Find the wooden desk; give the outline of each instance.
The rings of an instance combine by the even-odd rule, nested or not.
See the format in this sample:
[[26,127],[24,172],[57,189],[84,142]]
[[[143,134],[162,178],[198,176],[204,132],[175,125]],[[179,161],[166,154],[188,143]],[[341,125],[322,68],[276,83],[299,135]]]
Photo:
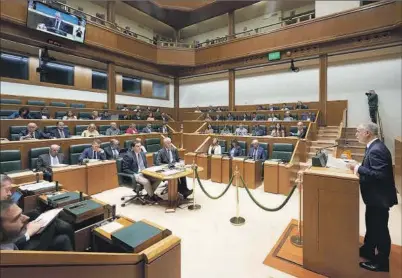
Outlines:
[[270,161],[268,160],[264,162],[264,192],[279,194],[279,162],[275,161]]
[[[36,175],[38,174],[32,171],[23,171],[25,172],[7,174],[12,180],[14,184],[18,184],[18,186],[19,186],[25,183],[28,183],[36,181]],[[41,172],[39,172],[39,179],[42,180],[43,178],[43,173]]]
[[353,174],[351,170],[343,170],[327,168],[319,168],[313,167],[304,171],[303,180],[303,232],[304,236],[303,257],[303,266],[307,269],[329,277],[358,277],[359,264],[359,184],[357,176]]
[[211,181],[219,183],[223,182],[222,181],[222,155],[212,155],[211,158]]
[[[244,173],[244,165],[245,157],[234,157],[232,160],[232,174],[234,174],[236,170],[236,166],[239,173],[239,175],[243,177],[243,180],[245,176]],[[239,183],[239,187],[243,187],[243,184],[241,183]],[[235,186],[235,183],[231,184],[234,186]]]
[[226,156],[222,158],[222,183],[227,184],[229,183],[230,179],[232,176],[232,160],[230,157]]
[[255,189],[261,186],[262,180],[262,161],[256,161],[249,159],[245,161],[244,162],[244,180],[249,189]]
[[87,169],[87,194],[91,195],[105,191],[111,189],[118,187],[117,168],[116,161],[112,160],[107,160],[109,161],[104,161],[89,163],[86,165]]
[[[142,170],[142,174],[161,180],[167,180],[168,182],[168,203],[169,201],[168,207],[165,212],[175,212],[177,206],[178,200],[178,180],[179,178],[187,176],[193,174],[193,170],[190,168],[185,168],[185,171],[174,174],[175,175],[166,176],[161,173],[150,171],[146,169]],[[202,167],[198,167],[198,171],[199,173],[203,171],[204,170]]]
[[184,161],[186,165],[193,165],[191,164],[196,163],[196,159],[197,155],[195,152],[189,152],[184,155]]
[[196,164],[200,167],[204,169],[205,170],[199,173],[199,178],[205,180],[209,180],[211,177],[211,155],[203,154],[198,154],[196,158]]
[[[108,233],[99,227],[95,229],[94,229],[93,233],[98,236],[107,241],[111,242],[112,239],[111,238],[112,233]],[[120,224],[124,226],[114,231],[115,232],[123,228],[127,227],[131,225],[136,222],[133,220],[125,217],[121,217],[112,221]]]
[[69,165],[71,166],[60,168],[53,168],[53,180],[63,184],[63,188],[69,191],[78,191],[88,193],[87,182],[87,171],[85,165]]

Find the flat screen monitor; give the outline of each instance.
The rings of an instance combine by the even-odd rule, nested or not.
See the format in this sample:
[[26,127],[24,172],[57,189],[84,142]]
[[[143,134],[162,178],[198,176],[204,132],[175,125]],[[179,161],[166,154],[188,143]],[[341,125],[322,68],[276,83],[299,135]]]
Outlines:
[[41,31],[47,33],[82,43],[84,42],[85,33],[86,27],[86,20],[79,16],[71,14],[65,11],[60,10],[45,4],[39,1],[31,0],[28,3],[27,23],[27,27]]

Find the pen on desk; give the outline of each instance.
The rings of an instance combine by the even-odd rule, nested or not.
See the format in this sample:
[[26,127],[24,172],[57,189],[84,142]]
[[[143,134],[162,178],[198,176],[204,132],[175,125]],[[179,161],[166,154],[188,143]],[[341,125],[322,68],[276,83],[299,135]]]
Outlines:
[[70,197],[68,196],[65,196],[51,200],[54,202],[55,202],[62,200],[67,199]]

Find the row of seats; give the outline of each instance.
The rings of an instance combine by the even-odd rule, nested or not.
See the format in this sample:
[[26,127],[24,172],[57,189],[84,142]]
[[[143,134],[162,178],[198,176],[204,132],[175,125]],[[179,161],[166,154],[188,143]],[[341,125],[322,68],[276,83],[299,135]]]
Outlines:
[[[0,173],[5,173],[9,172],[22,170],[21,163],[21,155],[20,150],[2,150],[0,153],[1,158],[0,165]],[[69,154],[66,159],[69,164],[78,164],[78,160],[80,155],[86,148],[91,147],[91,144],[80,144],[76,145],[71,145],[69,148]],[[42,147],[40,148],[34,148],[30,150],[29,155],[29,168],[33,170],[36,166],[36,161],[40,155],[49,153],[49,147]],[[161,149],[160,138],[146,138],[144,144],[145,142],[145,147],[149,153],[155,153]],[[124,149],[131,149],[131,143],[135,140],[125,140],[124,143]],[[110,142],[101,142],[101,149],[109,146]]]
[[[310,121],[314,121],[316,117],[316,113],[312,112],[313,113],[302,113],[300,116],[296,114],[290,114],[290,118],[291,117],[295,120],[306,120],[310,119]],[[267,120],[272,117],[270,116],[272,115],[262,114],[257,114],[256,116],[256,120],[259,121],[263,121]],[[234,121],[240,120],[244,120],[244,115],[232,115]],[[224,115],[220,115],[219,118],[221,120],[228,120],[228,117]],[[278,114],[274,114],[274,115],[278,120],[282,120],[283,118],[282,116]],[[253,120],[252,116],[247,115],[245,120]],[[211,119],[216,120],[218,116],[211,116]]]
[[[275,125],[272,125],[268,127],[264,125],[259,125],[259,128],[263,130],[265,136],[266,135],[270,135],[272,131],[275,127]],[[215,125],[211,125],[211,126],[214,131],[214,133],[219,134],[224,128],[224,126],[223,125],[219,126]],[[256,126],[252,126],[250,130],[250,127],[246,125],[243,125],[243,127],[247,129],[248,133],[251,133],[251,135],[255,135],[256,130]],[[234,126],[228,125],[226,125],[227,129],[232,133],[234,133],[237,128],[239,128],[239,125]],[[289,133],[297,133],[298,128],[296,127],[298,126],[291,126],[289,129]],[[305,131],[307,128],[305,125],[304,127]],[[267,127],[268,129],[268,134],[267,131]]]
[[[10,126],[9,131],[9,139],[12,141],[18,141],[19,139],[19,133],[27,128],[26,126]],[[88,125],[77,125],[76,124],[73,136],[74,135],[80,136],[84,130],[88,129]],[[110,125],[100,125],[96,128],[101,135],[105,135],[108,128],[110,128]],[[57,127],[53,125],[51,126],[45,126],[43,130],[44,133],[49,133],[53,130],[57,128]],[[129,125],[120,125],[120,133],[124,135],[126,131],[129,127]],[[156,132],[159,132],[161,125],[155,124],[151,126],[152,130]],[[141,132],[142,130],[146,125],[142,124],[138,124],[137,127],[138,132]],[[68,127],[64,127],[69,131],[70,131]]]
[[[22,104],[22,101],[19,99],[6,99],[2,98],[0,101],[1,104]],[[27,100],[27,105],[44,106],[46,106],[47,105],[45,101],[41,100]],[[63,102],[53,101],[52,100],[49,104],[49,106],[60,107],[67,107],[67,104]],[[79,103],[71,103],[70,106],[72,108],[85,108],[86,106],[85,104]]]

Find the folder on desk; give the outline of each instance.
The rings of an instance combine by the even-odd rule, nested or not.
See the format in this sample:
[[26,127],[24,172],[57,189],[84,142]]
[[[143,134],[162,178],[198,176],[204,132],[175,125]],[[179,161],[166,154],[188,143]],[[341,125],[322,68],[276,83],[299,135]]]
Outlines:
[[159,241],[163,238],[162,230],[159,229],[144,222],[140,221],[131,225],[119,230],[111,235],[113,243],[120,246],[128,252],[133,253],[137,253],[142,251]]
[[64,210],[69,220],[78,223],[91,217],[93,217],[101,214],[104,213],[104,206],[99,203],[92,200],[85,200],[80,202],[71,204],[64,207]]
[[77,192],[64,192],[66,193],[56,194],[47,197],[48,202],[48,206],[49,205],[55,208],[65,206],[69,204],[78,202],[80,198],[80,194]]

